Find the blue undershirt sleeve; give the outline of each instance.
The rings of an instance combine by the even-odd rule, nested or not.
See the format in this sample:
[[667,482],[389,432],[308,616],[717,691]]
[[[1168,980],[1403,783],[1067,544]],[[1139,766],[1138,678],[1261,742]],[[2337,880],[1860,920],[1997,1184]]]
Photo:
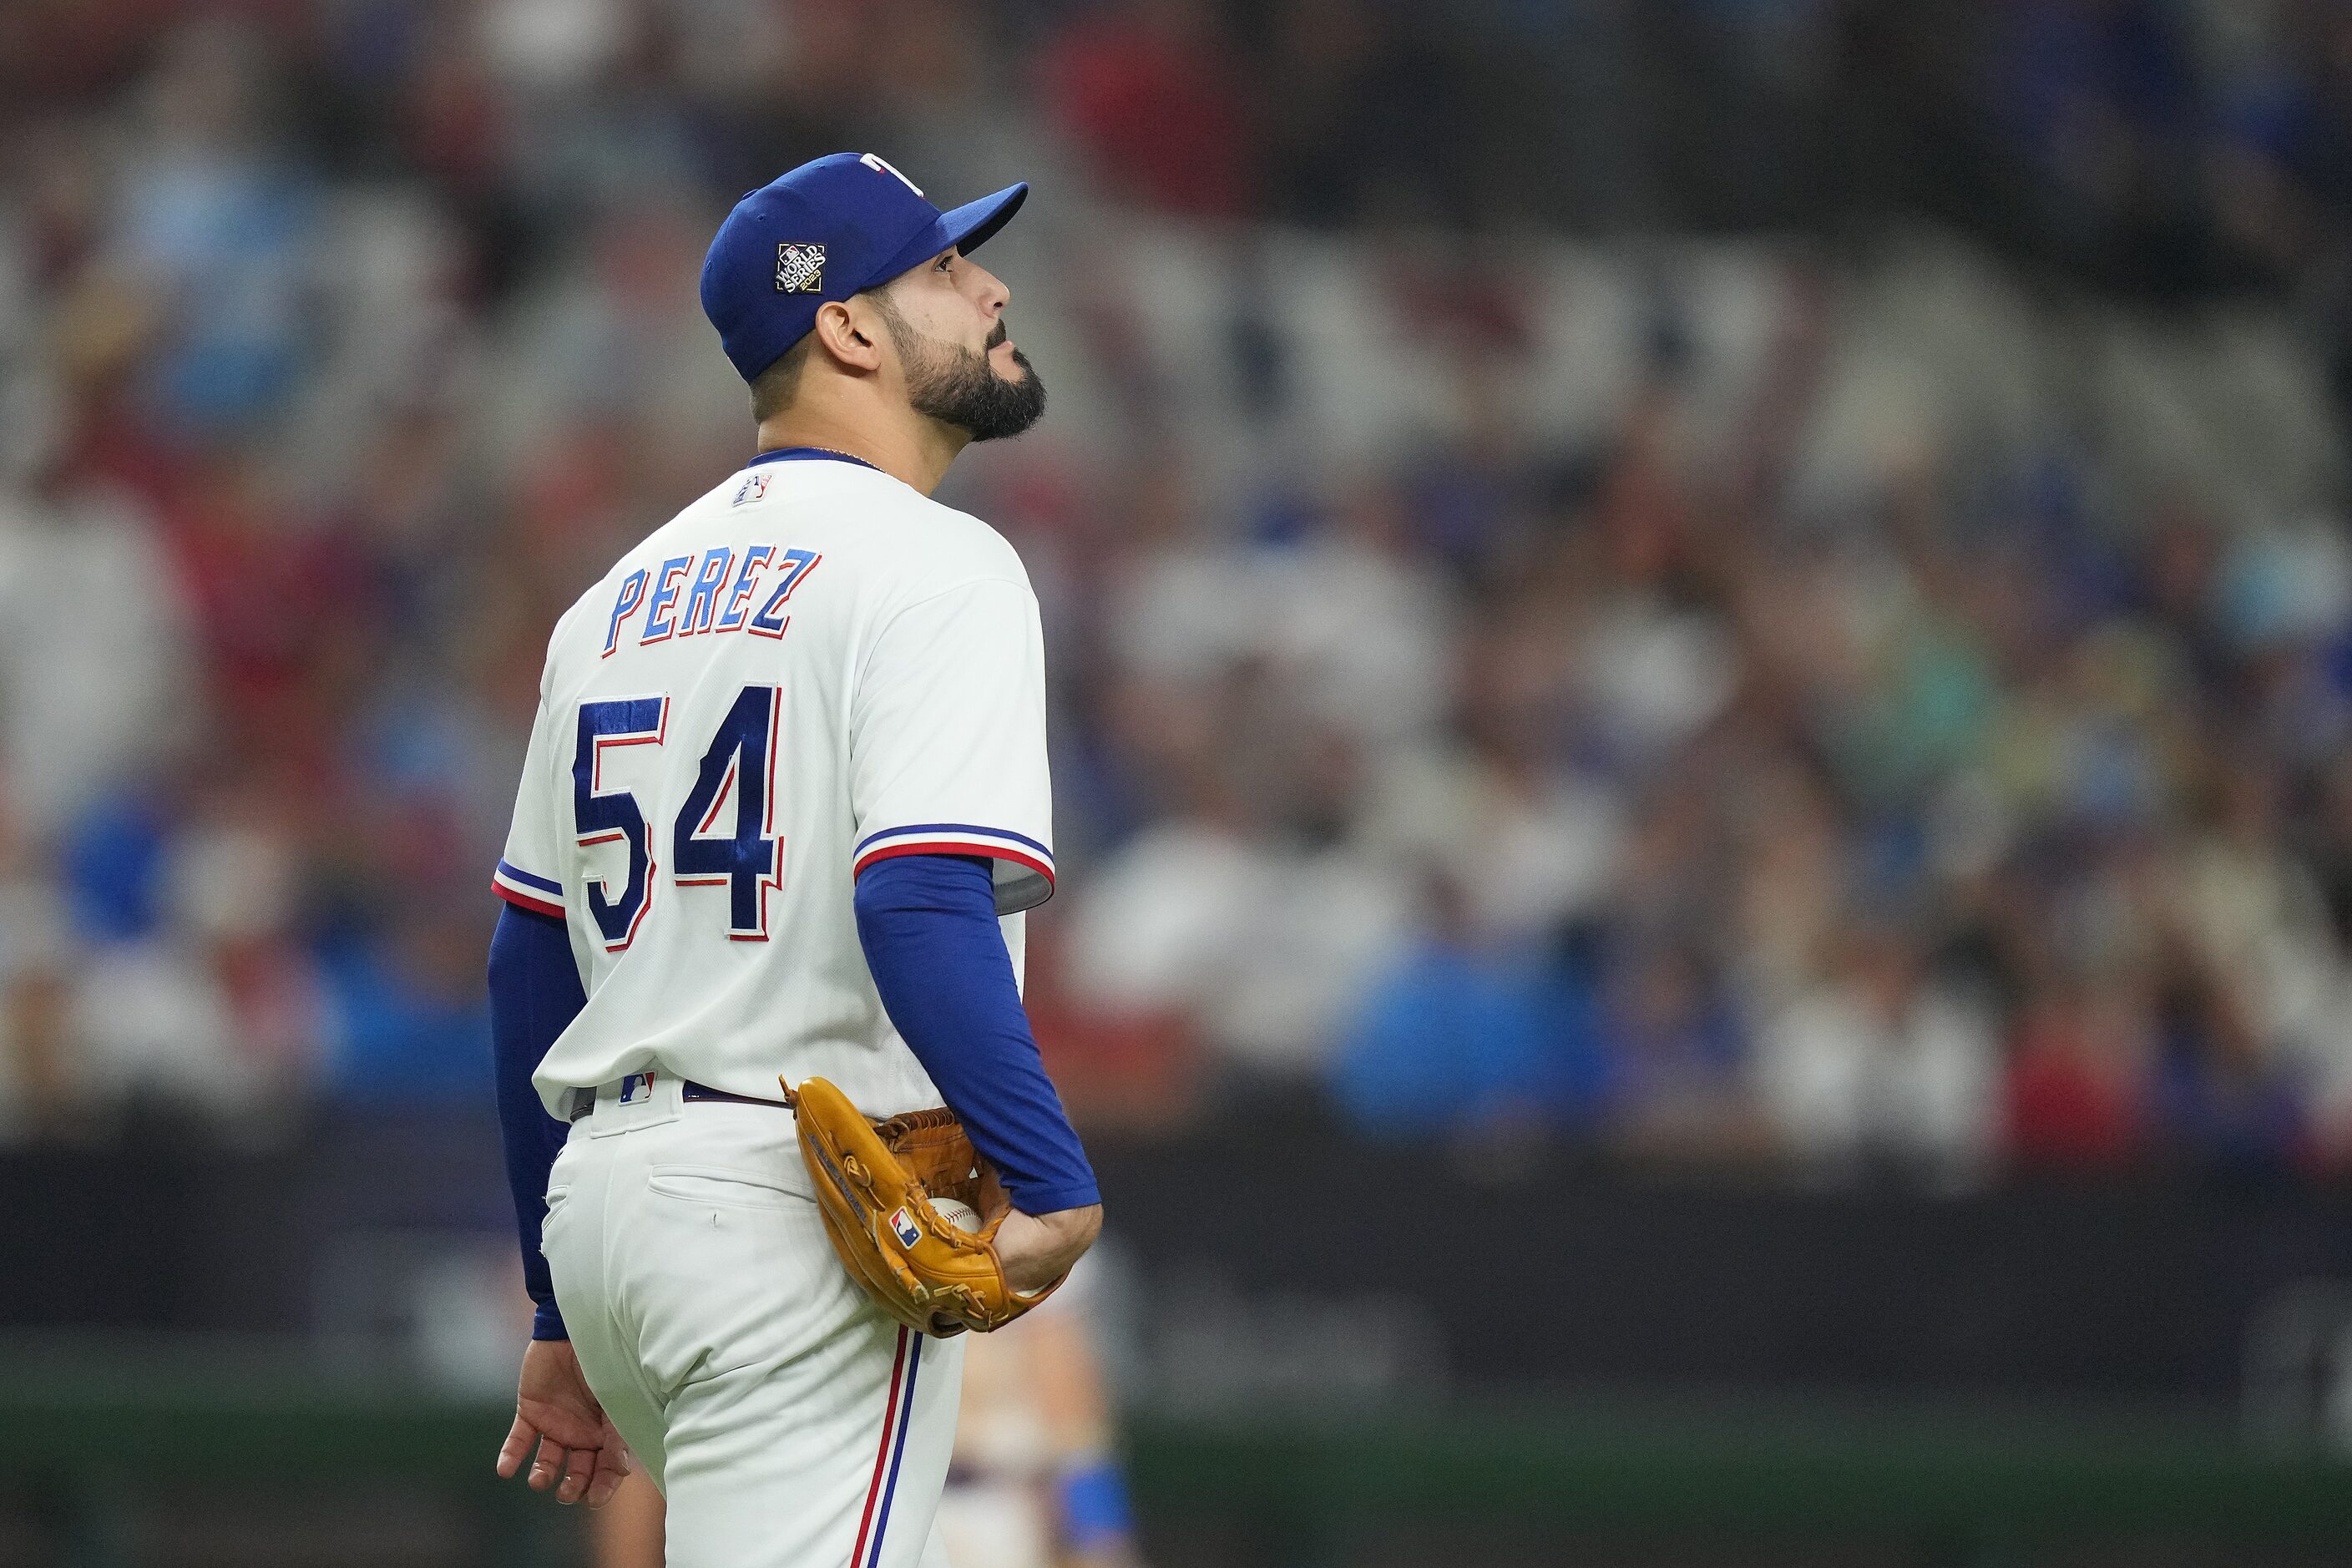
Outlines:
[[530,1079],[548,1049],[586,1003],[564,921],[507,904],[503,910],[490,946],[488,978],[496,1068],[496,1092],[508,1177],[515,1208],[526,1288],[537,1305],[533,1339],[568,1339],[541,1244],[548,1174],[570,1129],[548,1114]]
[[888,1016],[984,1157],[995,1167],[1014,1206],[1034,1215],[1099,1202],[1095,1175],[1039,1058],[997,919],[991,866],[983,858],[910,854],[873,863],[856,880],[854,906],[863,950]]

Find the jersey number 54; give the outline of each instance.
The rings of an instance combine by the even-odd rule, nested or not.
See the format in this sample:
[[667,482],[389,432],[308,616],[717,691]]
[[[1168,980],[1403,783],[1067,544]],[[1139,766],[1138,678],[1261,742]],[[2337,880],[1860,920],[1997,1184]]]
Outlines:
[[[781,688],[746,685],[737,695],[701,757],[695,783],[671,823],[672,879],[678,885],[728,887],[728,936],[738,941],[768,940],[767,893],[781,885],[782,842],[774,831],[774,759],[781,718]],[[633,792],[603,787],[602,760],[607,747],[665,743],[670,700],[666,696],[583,702],[579,707],[573,781],[575,831],[582,848],[619,841],[627,845],[628,877],[616,898],[609,878],[589,877],[585,888],[587,910],[608,952],[627,948],[650,908],[657,868],[651,826]],[[714,836],[714,827],[731,801],[733,809],[729,830]]]

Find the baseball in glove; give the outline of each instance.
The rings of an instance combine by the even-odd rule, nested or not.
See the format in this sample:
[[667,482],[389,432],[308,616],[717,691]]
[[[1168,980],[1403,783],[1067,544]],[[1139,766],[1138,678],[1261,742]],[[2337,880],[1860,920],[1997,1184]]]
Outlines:
[[[977,1152],[955,1115],[944,1109],[911,1112],[877,1122],[864,1116],[838,1089],[822,1078],[812,1078],[784,1095],[796,1112],[799,1146],[813,1180],[826,1233],[849,1273],[887,1313],[919,1331],[940,1337],[1001,1327],[1044,1300],[1062,1281],[1025,1294],[1009,1287],[993,1240],[1010,1204],[993,1171]],[[963,1229],[937,1212],[934,1197],[966,1203],[982,1222],[979,1231]]]

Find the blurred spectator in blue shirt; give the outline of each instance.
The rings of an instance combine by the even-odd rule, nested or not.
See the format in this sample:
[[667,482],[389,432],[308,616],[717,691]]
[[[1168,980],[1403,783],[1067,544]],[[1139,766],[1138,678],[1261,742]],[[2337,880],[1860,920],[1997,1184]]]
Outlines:
[[322,958],[328,1017],[327,1090],[343,1101],[439,1102],[473,1107],[486,1102],[490,1092],[491,1054],[488,1009],[480,974],[488,922],[446,906],[446,900],[397,909],[388,930],[379,934],[346,936],[330,944]]
[[1376,985],[1339,1047],[1333,1084],[1342,1105],[1358,1124],[1376,1132],[1404,1136],[1511,1120],[1535,1120],[1574,1127],[1590,1124],[1603,1109],[1612,1087],[1612,1064],[1604,1055],[1589,962],[1546,963],[1542,951],[1520,945],[1481,944],[1469,933],[1465,892],[1450,877],[1432,877],[1429,925],[1384,980]]
[[177,419],[205,430],[236,426],[277,410],[293,392],[306,345],[304,307],[316,207],[308,188],[268,143],[266,52],[257,35],[224,23],[190,28],[173,38],[148,88],[149,153],[131,172],[121,199],[117,227],[121,263],[167,300],[173,326],[157,374],[163,408]]

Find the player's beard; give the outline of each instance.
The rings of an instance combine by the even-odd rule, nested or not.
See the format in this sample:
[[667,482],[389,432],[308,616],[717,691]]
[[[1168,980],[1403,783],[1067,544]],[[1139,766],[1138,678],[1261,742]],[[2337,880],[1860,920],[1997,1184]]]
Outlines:
[[988,353],[1008,337],[1005,324],[1000,319],[982,350],[975,351],[923,335],[885,301],[882,313],[905,370],[911,406],[919,414],[968,432],[973,441],[987,441],[1020,436],[1041,419],[1047,397],[1042,381],[1020,349],[1012,357],[1024,374],[1019,381],[1007,380],[994,370]]

